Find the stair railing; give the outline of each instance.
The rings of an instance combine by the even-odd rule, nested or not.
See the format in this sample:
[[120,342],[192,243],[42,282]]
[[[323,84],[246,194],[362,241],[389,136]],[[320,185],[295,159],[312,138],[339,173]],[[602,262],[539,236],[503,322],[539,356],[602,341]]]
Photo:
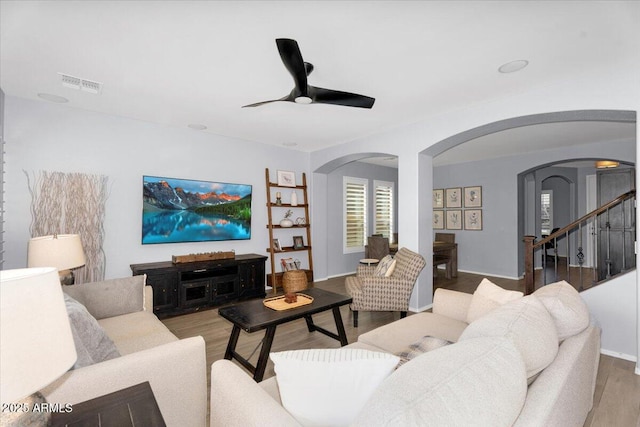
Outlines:
[[[580,286],[582,286],[583,280],[584,249],[583,242],[583,227],[590,220],[602,214],[607,215],[606,220],[607,226],[609,222],[608,217],[610,209],[631,199],[635,200],[635,189],[621,195],[568,225],[562,228],[537,242],[535,236],[524,236],[523,240],[525,245],[525,295],[535,292],[534,257],[535,252],[539,249],[543,250],[542,264],[543,274],[543,285],[546,285],[546,247],[548,243],[553,242],[555,263],[554,263],[556,278],[558,271],[558,239],[565,237],[567,262],[566,265],[568,279],[570,276],[570,241],[569,236],[570,232],[577,230],[578,244],[576,255],[578,261],[579,277]],[[610,232],[607,227],[606,240],[607,238],[607,254],[605,262],[607,263],[607,279],[611,277],[610,240]],[[594,255],[593,276],[593,283],[597,282],[597,261]],[[625,264],[626,258],[623,244],[623,254],[622,258],[623,270],[628,269]]]

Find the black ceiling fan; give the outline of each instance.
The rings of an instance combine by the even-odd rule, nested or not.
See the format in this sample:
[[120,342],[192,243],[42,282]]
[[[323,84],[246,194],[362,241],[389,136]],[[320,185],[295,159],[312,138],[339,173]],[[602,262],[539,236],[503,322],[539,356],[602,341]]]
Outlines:
[[296,41],[291,39],[276,39],[276,44],[282,60],[285,66],[294,79],[295,86],[289,94],[279,99],[260,102],[243,106],[243,107],[254,107],[273,102],[283,101],[294,102],[302,104],[321,103],[363,108],[372,108],[375,98],[357,94],[339,91],[312,86],[307,83],[307,76],[315,69],[311,63],[304,62],[298,45]]

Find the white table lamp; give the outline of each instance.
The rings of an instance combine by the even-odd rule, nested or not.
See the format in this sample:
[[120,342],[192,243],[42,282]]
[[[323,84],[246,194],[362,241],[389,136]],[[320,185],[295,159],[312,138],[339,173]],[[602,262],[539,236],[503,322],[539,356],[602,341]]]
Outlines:
[[[70,325],[58,274],[55,268],[34,268],[0,271],[0,379],[0,396],[3,406],[12,402],[14,407],[25,407],[19,405],[33,405],[33,402],[43,402],[44,398],[38,391],[52,382],[66,372],[74,363],[77,357]],[[30,412],[26,413],[2,411],[2,425],[8,424],[21,415],[31,417],[51,414]],[[25,425],[19,421],[14,421],[19,425]]]
[[31,238],[28,245],[28,254],[27,267],[54,267],[58,269],[60,273],[61,281],[65,284],[73,284],[73,274],[70,270],[83,266],[86,262],[80,236],[76,234],[58,234],[46,236]]

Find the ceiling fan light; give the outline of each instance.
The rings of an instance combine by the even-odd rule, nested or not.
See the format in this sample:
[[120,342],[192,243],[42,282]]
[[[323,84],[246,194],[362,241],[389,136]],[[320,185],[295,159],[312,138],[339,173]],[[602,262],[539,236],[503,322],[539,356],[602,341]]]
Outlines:
[[619,166],[619,162],[615,161],[607,160],[600,160],[595,162],[595,167],[598,169],[614,168]]
[[295,102],[299,104],[310,104],[312,103],[312,99],[306,96],[299,96],[294,99]]

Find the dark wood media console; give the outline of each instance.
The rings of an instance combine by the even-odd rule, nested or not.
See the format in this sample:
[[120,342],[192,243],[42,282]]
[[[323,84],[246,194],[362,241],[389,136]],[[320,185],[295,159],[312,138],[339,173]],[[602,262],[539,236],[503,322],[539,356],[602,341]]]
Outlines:
[[237,300],[260,297],[264,298],[266,294],[265,287],[265,266],[266,256],[254,254],[243,254],[231,259],[224,259],[175,264],[169,261],[152,263],[134,264],[130,265],[133,275],[147,274],[146,283],[153,287],[153,299],[154,313],[159,317],[182,314],[193,312],[205,307],[213,307]]

